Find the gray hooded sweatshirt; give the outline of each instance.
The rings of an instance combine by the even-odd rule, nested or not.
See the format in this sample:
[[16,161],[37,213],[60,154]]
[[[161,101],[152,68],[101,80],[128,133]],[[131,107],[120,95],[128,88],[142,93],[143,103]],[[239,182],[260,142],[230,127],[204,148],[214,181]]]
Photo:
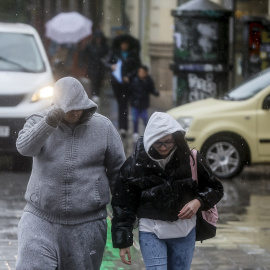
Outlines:
[[[24,210],[53,223],[64,224],[77,224],[107,217],[106,206],[110,200],[110,190],[113,191],[115,180],[119,170],[125,159],[123,147],[119,134],[109,119],[97,113],[97,105],[89,99],[83,87],[79,81],[71,77],[65,77],[56,82],[54,89],[54,105],[49,109],[29,117],[19,134],[16,144],[18,151],[23,155],[33,157],[33,166],[25,197],[27,204]],[[72,129],[62,122],[55,128],[47,124],[45,120],[47,112],[55,107],[60,108],[67,112],[71,110],[85,110],[78,124]]]

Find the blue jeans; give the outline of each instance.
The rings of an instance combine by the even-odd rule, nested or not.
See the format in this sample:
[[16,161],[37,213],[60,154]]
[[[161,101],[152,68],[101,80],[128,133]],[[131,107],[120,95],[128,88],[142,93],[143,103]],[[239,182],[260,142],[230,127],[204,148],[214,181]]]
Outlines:
[[132,113],[133,123],[133,131],[134,133],[138,133],[138,129],[139,119],[141,117],[143,121],[145,127],[147,124],[148,120],[148,116],[147,109],[141,109],[141,110],[137,108],[132,107],[131,109]]
[[195,246],[195,241],[196,233],[194,227],[189,234],[185,237],[169,239],[160,239],[153,233],[139,231],[139,238],[140,246],[146,268],[148,270],[190,270],[192,260]]

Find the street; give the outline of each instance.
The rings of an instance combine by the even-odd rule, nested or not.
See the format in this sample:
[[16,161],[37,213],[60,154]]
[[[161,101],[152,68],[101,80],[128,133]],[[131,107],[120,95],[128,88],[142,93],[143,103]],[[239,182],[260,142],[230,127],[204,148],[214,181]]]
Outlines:
[[[214,239],[206,241],[202,243],[197,243],[191,270],[222,269],[235,270],[246,269],[253,270],[270,269],[270,182],[269,178],[270,174],[270,168],[265,166],[247,168],[240,176],[232,180],[223,180],[225,191],[225,196],[218,206],[219,214],[220,218],[218,226],[217,235]],[[0,270],[5,269],[15,269],[17,241],[16,231],[18,222],[25,204],[23,197],[29,176],[29,173],[15,173],[3,167],[0,174],[0,225]],[[122,265],[118,256],[118,251],[112,248],[110,235],[108,229],[108,240],[104,257],[103,264],[101,269],[144,269],[143,263],[137,246],[132,248],[133,262],[133,267],[127,267]]]
[[[217,235],[214,239],[208,240],[202,243],[197,242],[191,270],[216,270],[220,269],[233,270],[270,270],[270,166],[265,166],[261,165],[247,168],[243,171],[241,175],[231,180],[223,180],[225,195],[221,202],[218,204],[219,216]],[[10,164],[12,161],[3,157],[0,161],[0,270],[5,269],[15,270],[15,266],[17,249],[17,226],[25,204],[24,195],[29,177],[30,172],[15,172],[10,169]],[[108,239],[101,269],[145,269],[139,250],[139,246],[137,240],[137,231],[134,232],[136,241],[132,250],[132,259],[133,265],[129,267],[121,263],[117,250],[112,248],[110,233],[110,217],[108,217]],[[99,110],[111,119],[114,124],[116,120],[116,104],[110,97],[110,92],[105,97]],[[132,140],[128,139],[125,143],[124,141],[127,155],[131,153],[133,145]],[[109,205],[107,210],[111,211]]]

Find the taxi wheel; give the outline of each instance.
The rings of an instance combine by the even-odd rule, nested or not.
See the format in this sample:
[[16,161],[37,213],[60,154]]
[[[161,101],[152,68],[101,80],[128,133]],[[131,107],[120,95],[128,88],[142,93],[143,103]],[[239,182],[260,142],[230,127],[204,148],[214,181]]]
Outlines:
[[202,149],[202,153],[205,157],[214,174],[221,179],[229,179],[236,176],[240,174],[243,169],[245,161],[246,145],[241,139],[234,136],[216,136],[211,138],[203,145]]

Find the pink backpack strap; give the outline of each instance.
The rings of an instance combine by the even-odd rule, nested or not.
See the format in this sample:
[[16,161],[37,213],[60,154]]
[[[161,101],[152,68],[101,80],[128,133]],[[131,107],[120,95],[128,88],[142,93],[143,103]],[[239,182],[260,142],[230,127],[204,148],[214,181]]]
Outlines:
[[197,150],[193,149],[192,148],[191,152],[193,156],[194,160],[194,162],[191,156],[190,157],[190,164],[192,175],[192,179],[198,181],[197,168]]
[[[218,212],[216,206],[215,204],[215,206],[207,211],[201,211],[203,219],[215,227],[217,226],[218,216]],[[197,151],[194,149],[191,150],[191,151],[194,158],[194,162],[191,156],[190,159],[190,164],[192,175],[192,179],[196,181],[198,181],[197,168]]]

